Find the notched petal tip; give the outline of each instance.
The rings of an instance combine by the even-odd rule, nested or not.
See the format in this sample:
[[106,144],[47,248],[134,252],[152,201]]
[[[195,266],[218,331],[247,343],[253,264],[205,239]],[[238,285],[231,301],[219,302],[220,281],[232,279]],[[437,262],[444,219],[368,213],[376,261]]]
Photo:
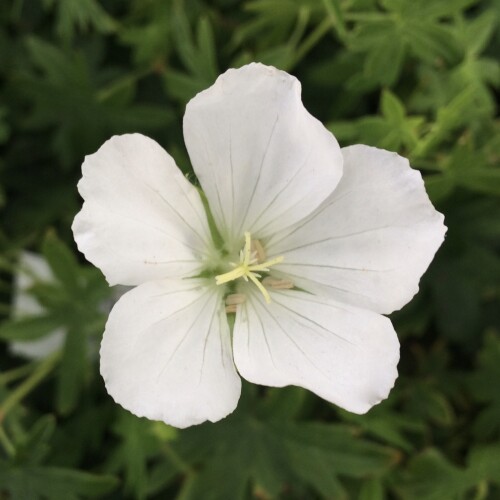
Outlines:
[[207,100],[217,99],[222,101],[233,93],[244,94],[252,94],[258,86],[266,85],[292,87],[297,94],[300,100],[301,92],[301,86],[300,82],[296,77],[274,67],[266,65],[256,62],[237,68],[231,68],[219,76],[212,86],[198,93],[187,103],[186,109],[199,105],[205,106]]
[[301,100],[301,85],[296,78],[282,71],[256,63],[228,71],[219,77],[212,87],[197,94],[187,105],[183,123],[184,136],[191,162],[206,195],[218,227],[231,240],[230,245],[238,241],[244,231],[248,230],[263,238],[302,219],[314,210],[336,187],[342,174],[342,155],[335,137],[306,110]]

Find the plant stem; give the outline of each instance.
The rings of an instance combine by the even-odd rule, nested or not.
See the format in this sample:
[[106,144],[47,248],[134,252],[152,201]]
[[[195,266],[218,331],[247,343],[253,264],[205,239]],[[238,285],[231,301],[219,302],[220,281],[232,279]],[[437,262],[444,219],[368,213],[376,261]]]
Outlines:
[[15,449],[10,440],[5,432],[4,428],[0,425],[0,442],[3,446],[6,452],[9,457],[14,457],[16,452]]
[[36,366],[36,363],[28,363],[22,366],[5,372],[0,374],[0,385],[6,385],[16,380],[24,377],[31,373]]
[[178,470],[186,475],[192,474],[194,472],[190,465],[185,462],[178,454],[169,444],[165,444],[163,449],[167,457]]
[[330,29],[332,26],[332,21],[330,17],[326,17],[316,28],[303,42],[297,49],[296,55],[293,59],[292,67],[299,63],[305,56],[321,39]]
[[340,6],[340,2],[337,0],[323,0],[323,4],[327,13],[331,20],[333,28],[335,29],[340,40],[345,41],[347,36],[347,33],[343,16],[342,10]]
[[0,405],[0,424],[8,413],[13,408],[20,402],[49,374],[57,364],[61,356],[61,352],[58,351],[45,359],[39,364],[32,374],[11,393],[4,401],[2,405]]

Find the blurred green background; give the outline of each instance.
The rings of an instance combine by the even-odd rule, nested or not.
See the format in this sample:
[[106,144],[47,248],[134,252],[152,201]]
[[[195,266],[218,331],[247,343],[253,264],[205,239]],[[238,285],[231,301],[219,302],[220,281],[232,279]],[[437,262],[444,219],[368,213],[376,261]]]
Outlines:
[[[500,129],[497,112],[500,84],[500,2],[496,0],[178,0],[2,0],[0,7],[0,315],[0,500],[144,499],[221,500],[266,499],[500,499]],[[258,60],[293,73],[302,81],[304,105],[334,133],[341,144],[363,143],[397,151],[423,172],[429,195],[449,227],[446,241],[423,279],[420,293],[405,309],[391,316],[402,343],[399,380],[387,400],[362,417],[347,413],[298,388],[270,389],[245,384],[238,410],[223,421],[181,431],[131,415],[111,402],[98,371],[97,348],[109,308],[119,291],[109,290],[101,274],[78,254],[70,232],[71,222],[81,203],[76,190],[82,160],[113,134],[136,131],[153,137],[174,156],[179,166],[193,179],[182,136],[182,117],[186,102],[228,68]]]

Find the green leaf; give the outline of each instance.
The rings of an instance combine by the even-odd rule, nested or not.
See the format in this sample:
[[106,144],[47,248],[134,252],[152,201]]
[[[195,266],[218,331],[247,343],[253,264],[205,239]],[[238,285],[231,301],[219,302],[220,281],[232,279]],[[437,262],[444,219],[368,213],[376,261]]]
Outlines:
[[376,478],[374,479],[370,479],[363,481],[360,491],[359,495],[358,500],[385,500],[387,497],[387,495],[380,479]]
[[9,320],[3,323],[0,327],[0,338],[6,341],[32,341],[43,337],[61,327],[61,318],[48,314],[44,315],[30,316],[17,319]]
[[450,175],[436,174],[428,175],[424,177],[425,182],[426,190],[429,196],[433,203],[437,203],[448,197],[452,192],[455,186],[453,180]]
[[204,63],[206,76],[214,80],[217,78],[219,72],[217,66],[217,60],[215,39],[212,27],[209,18],[203,17],[199,19],[197,27],[197,44],[200,50],[201,61]]
[[449,402],[443,394],[426,386],[417,386],[414,397],[419,401],[419,413],[439,425],[446,426],[450,426],[454,423],[455,417],[452,407]]
[[[196,492],[185,498],[196,498],[207,484],[217,492],[225,491],[225,485],[219,483],[224,469],[231,480],[231,487],[239,494],[249,482],[265,495],[276,498],[284,484],[292,485],[296,494],[309,488],[326,497],[341,498],[347,496],[339,477],[363,478],[367,475],[378,476],[388,472],[399,459],[399,453],[395,450],[370,442],[357,435],[348,426],[317,423],[295,423],[288,421],[263,421],[248,418],[234,418],[211,427],[211,431],[208,435],[203,428],[191,429],[180,434],[180,441],[174,445],[184,458],[197,461],[205,457],[210,459],[202,473],[189,486],[189,491]],[[226,498],[221,493],[218,498]]]
[[381,110],[383,114],[387,119],[395,124],[404,121],[406,114],[405,109],[402,103],[397,96],[387,89],[383,91],[381,99]]
[[383,85],[392,86],[397,80],[401,72],[406,50],[405,44],[394,40],[394,36],[397,36],[398,32],[391,33],[386,33],[383,39],[377,43],[368,54],[365,61],[364,70],[364,74],[367,79],[373,80]]
[[461,498],[470,485],[463,471],[451,464],[438,450],[432,449],[428,449],[416,457],[411,460],[408,469],[405,473],[405,479],[401,489],[402,495],[409,500],[437,500]]
[[56,429],[56,421],[53,415],[46,415],[39,418],[30,429],[27,435],[16,441],[16,460],[26,465],[38,465],[47,455],[50,449],[50,445],[49,441],[53,436]]
[[[124,410],[120,410],[118,414],[118,418],[115,424],[114,431],[120,440],[120,444],[115,451],[112,457],[110,465],[110,470],[114,472],[124,471],[125,479],[125,490],[134,495],[135,498],[142,499],[146,497],[150,485],[147,462],[150,455],[158,451],[160,445],[155,438],[153,431],[155,424],[166,426],[163,424],[152,422],[143,418],[139,418]],[[169,462],[162,471],[172,478],[176,470]]]
[[450,172],[455,183],[459,186],[482,193],[490,194],[500,196],[500,168],[475,167],[477,168],[455,169]]
[[500,447],[496,445],[473,448],[468,457],[468,465],[465,469],[454,466],[436,449],[427,450],[411,461],[408,469],[405,473],[405,478],[402,484],[401,491],[409,500],[415,499],[428,500],[439,500],[445,498],[465,498],[466,493],[474,488],[479,491],[484,489],[484,484],[488,482],[500,483]]
[[451,340],[465,343],[473,336],[477,334],[481,314],[479,294],[477,286],[464,271],[462,264],[458,261],[450,260],[441,264],[437,271],[437,275],[432,284],[434,305],[437,315],[437,325],[442,335]]
[[33,499],[47,498],[51,500],[76,500],[90,498],[95,498],[108,493],[115,489],[118,484],[117,478],[110,476],[90,474],[86,472],[55,467],[37,467],[32,467],[0,469],[0,484],[11,494],[12,498]]
[[394,450],[374,444],[359,438],[348,427],[340,425],[332,425],[317,423],[307,423],[305,424],[291,424],[281,425],[274,430],[278,435],[285,438],[288,446],[296,450],[304,450],[315,449],[322,455],[324,460],[328,463],[332,472],[351,477],[360,477],[370,474],[376,475],[385,472],[393,466],[399,458],[399,453]]
[[[7,113],[7,109],[3,107],[0,107],[0,144],[6,142],[9,137],[10,133],[10,128],[6,120]],[[2,205],[1,201],[0,203],[0,207]]]
[[74,254],[56,235],[53,231],[49,231],[46,236],[43,243],[42,250],[44,256],[57,280],[62,284],[69,294],[73,295],[77,295],[80,288],[80,282],[79,278],[80,272],[79,267]]
[[487,45],[494,33],[499,21],[498,16],[493,10],[486,10],[476,18],[466,22],[464,33],[466,50],[471,54],[477,55],[481,53],[486,49]]
[[479,446],[472,449],[469,455],[468,460],[469,469],[468,473],[473,481],[477,483],[484,481],[491,481],[500,486],[500,444],[491,444],[493,445]]
[[405,24],[405,33],[407,42],[416,56],[430,63],[436,63],[441,58],[450,63],[457,62],[460,58],[462,54],[453,32],[445,26],[412,21]]
[[500,402],[490,403],[486,408],[481,410],[474,422],[473,431],[476,440],[485,442],[492,439],[496,436],[500,435]]
[[53,85],[71,85],[76,89],[81,91],[89,84],[89,77],[83,61],[80,57],[73,55],[72,58],[63,50],[37,37],[31,36],[26,39],[26,45],[34,64],[42,71],[47,82]]
[[[222,460],[213,460],[208,462],[203,470],[193,477],[191,481],[184,484],[184,485],[177,500],[197,500],[202,498],[205,500],[217,500],[224,499],[245,500],[248,480],[248,472],[244,468],[238,467],[238,463],[225,464]],[[234,461],[234,456],[230,458]]]
[[78,402],[84,383],[86,370],[87,348],[87,337],[79,330],[74,329],[69,331],[66,337],[62,358],[59,369],[57,392],[57,408],[63,414],[68,414],[74,410]]
[[144,2],[126,25],[120,27],[118,34],[122,42],[132,48],[133,54],[133,65],[140,67],[153,67],[161,69],[172,49],[172,45],[170,39],[172,2]]
[[305,482],[309,484],[325,498],[333,498],[341,500],[349,498],[347,492],[339,479],[335,470],[330,462],[325,460],[324,452],[316,447],[311,447],[297,446],[293,444],[289,444],[288,449],[290,464],[296,475]]
[[445,106],[438,109],[436,120],[432,125],[428,132],[416,146],[410,155],[414,158],[424,156],[428,154],[432,151],[450,135],[454,131],[467,123],[472,113],[474,113],[476,104],[476,92],[474,87],[470,86],[465,88],[457,95]]
[[282,421],[288,420],[292,420],[297,417],[307,399],[307,394],[304,389],[297,387],[284,387],[286,388],[272,389],[269,390],[262,405],[263,414],[269,419],[274,419]]
[[426,0],[418,0],[413,2],[405,2],[406,4],[415,14],[434,19],[450,16],[475,4],[480,0],[433,0],[431,3]]
[[345,411],[341,412],[343,419],[348,422],[355,424],[366,433],[376,437],[389,445],[397,447],[409,452],[413,450],[413,446],[407,434],[412,433],[423,433],[425,429],[418,418],[408,415],[402,415],[393,411],[389,411],[383,407],[376,407],[367,414],[362,416],[350,413]]
[[114,21],[99,4],[94,0],[56,0],[57,6],[57,17],[56,30],[59,36],[65,40],[71,40],[75,35],[77,30],[83,31],[92,28],[102,33],[109,33],[115,30],[116,25]]
[[176,2],[172,19],[174,29],[172,31],[177,52],[183,63],[191,75],[203,82],[210,84],[214,81],[218,74],[216,62],[215,42],[211,25],[207,17],[200,19],[197,26],[196,41],[194,37],[182,2]]
[[500,379],[500,339],[497,335],[491,334],[485,337],[483,346],[478,355],[478,369],[468,377],[468,384],[472,395],[475,400],[485,403],[490,402],[494,402],[500,406],[500,393],[491,381]]
[[[26,291],[31,295],[32,295],[42,308],[53,313],[59,317],[57,310],[66,309],[70,306],[71,302],[65,289],[58,283],[49,283],[37,282]],[[65,314],[61,314],[61,322]]]
[[199,80],[191,76],[181,72],[171,69],[163,75],[167,92],[173,97],[182,102],[186,103],[199,92],[205,88],[203,83]]
[[347,34],[346,26],[342,8],[341,0],[322,0],[326,11],[332,21],[332,24],[341,39],[345,39]]

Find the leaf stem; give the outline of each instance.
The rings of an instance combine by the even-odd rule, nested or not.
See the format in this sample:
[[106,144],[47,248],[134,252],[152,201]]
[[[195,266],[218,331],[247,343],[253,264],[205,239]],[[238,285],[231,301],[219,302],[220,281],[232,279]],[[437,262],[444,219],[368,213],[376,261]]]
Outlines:
[[333,27],[336,31],[340,40],[344,41],[347,37],[347,32],[340,3],[338,0],[323,0],[323,4],[326,11],[332,22]]
[[0,425],[0,442],[4,448],[7,454],[11,458],[15,456],[16,452],[15,448],[13,445],[5,432],[4,428]]
[[332,26],[332,20],[330,17],[326,17],[315,29],[303,42],[297,49],[296,54],[291,65],[293,67],[304,58],[307,54],[321,39],[328,32]]
[[6,385],[18,379],[22,378],[26,376],[33,371],[33,369],[37,366],[36,363],[28,363],[22,366],[5,372],[0,374],[0,385]]
[[184,461],[179,455],[170,445],[166,443],[163,447],[163,449],[167,457],[170,461],[178,470],[186,475],[190,475],[194,473],[193,469],[191,468],[189,464]]
[[61,357],[61,352],[59,351],[49,356],[40,363],[31,375],[8,396],[0,406],[0,424],[9,412],[19,403],[54,369]]

